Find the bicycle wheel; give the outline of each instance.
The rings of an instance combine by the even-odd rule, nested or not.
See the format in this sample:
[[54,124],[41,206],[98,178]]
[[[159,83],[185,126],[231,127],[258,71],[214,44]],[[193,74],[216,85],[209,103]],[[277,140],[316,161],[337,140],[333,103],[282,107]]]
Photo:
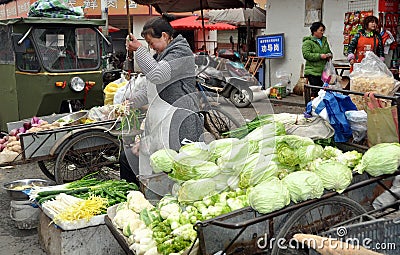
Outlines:
[[56,160],[52,159],[54,160],[47,160],[39,161],[37,162],[39,167],[43,173],[44,174],[51,180],[55,181],[55,170]]
[[76,180],[81,178],[88,174],[103,170],[104,168],[116,170],[118,169],[117,164],[119,163],[118,158],[120,145],[119,141],[107,133],[99,131],[90,131],[78,135],[65,144],[61,150],[57,158],[55,168],[55,181],[59,184]]
[[217,139],[218,139],[222,138],[222,134],[232,129],[234,129],[240,127],[240,123],[231,115],[225,111],[221,109],[213,107],[212,107],[207,111],[202,112],[204,116],[204,126],[206,130],[210,133]]
[[293,235],[297,233],[316,234],[326,231],[332,226],[366,213],[366,210],[358,203],[344,196],[337,196],[317,202],[308,206],[296,210],[285,219],[280,227],[278,227],[279,231],[274,240],[281,240],[273,242],[272,255],[309,254],[308,248],[298,243],[292,239]]

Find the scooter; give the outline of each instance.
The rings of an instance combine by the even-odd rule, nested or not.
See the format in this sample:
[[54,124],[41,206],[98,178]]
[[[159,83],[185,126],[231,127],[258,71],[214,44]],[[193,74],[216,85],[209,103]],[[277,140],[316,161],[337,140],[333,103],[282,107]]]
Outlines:
[[214,57],[207,55],[197,55],[195,56],[197,68],[204,69],[197,76],[197,80],[204,89],[209,92],[215,93],[229,99],[236,107],[241,108],[249,106],[253,99],[253,93],[250,87],[259,85],[257,79],[248,72],[241,63],[231,61],[227,59],[218,57]]

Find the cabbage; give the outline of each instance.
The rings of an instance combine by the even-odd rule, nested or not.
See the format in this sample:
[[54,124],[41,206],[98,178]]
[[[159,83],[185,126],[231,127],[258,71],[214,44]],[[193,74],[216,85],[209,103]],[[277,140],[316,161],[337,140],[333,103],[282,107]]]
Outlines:
[[350,168],[343,164],[339,162],[335,161],[326,161],[316,165],[314,172],[319,176],[319,178],[322,180],[324,188],[328,190],[334,190],[338,192],[338,193],[342,193],[350,184],[352,180],[352,172]]
[[265,161],[260,164],[257,165],[253,168],[244,169],[240,174],[239,185],[240,188],[248,188],[248,187],[257,185],[263,181],[270,179],[272,177],[277,177],[279,172],[278,166],[275,162],[271,161]]
[[324,149],[323,154],[323,158],[326,159],[339,158],[343,156],[343,152],[339,149],[331,146],[326,146]]
[[254,143],[250,143],[246,140],[242,139],[244,140],[240,140],[233,142],[232,147],[231,149],[225,150],[224,149],[223,153],[220,158],[217,159],[217,165],[221,167],[223,169],[227,168],[229,169],[233,169],[233,167],[239,164],[243,164],[243,163],[249,156],[255,152]]
[[259,152],[264,155],[268,155],[276,153],[276,138],[275,136],[273,137],[267,138],[260,141],[259,140],[258,146],[259,148]]
[[171,172],[174,160],[174,159],[178,154],[177,152],[171,149],[162,149],[153,153],[150,157],[150,164],[153,169],[154,173],[165,172]]
[[312,145],[303,146],[299,148],[298,149],[297,153],[300,161],[303,166],[307,164],[308,162],[312,161],[317,158],[321,157],[323,153],[323,147],[320,145],[316,144],[312,144]]
[[308,171],[299,171],[288,174],[282,181],[288,189],[290,194],[291,200],[296,203],[310,199],[319,198],[321,197],[324,191],[324,187],[322,181],[318,176],[318,175],[312,172]]
[[[310,145],[315,145],[312,139],[295,135],[285,135],[276,137],[276,142],[277,146],[276,151],[280,163],[290,166],[294,166],[302,164],[306,164],[308,162],[303,162],[302,159],[306,161],[306,157],[311,157],[307,154],[306,156],[307,150],[303,151],[299,151],[300,148],[309,146]],[[311,154],[318,153],[311,147]],[[302,153],[301,156],[303,158],[300,158],[300,153]]]
[[208,146],[205,143],[201,142],[194,142],[192,143],[186,144],[182,146],[179,150],[179,155],[182,156],[191,156],[199,160],[208,160],[212,157],[211,156],[208,150]]
[[194,180],[213,177],[220,173],[220,169],[215,163],[207,161],[202,160],[198,160],[190,156],[186,157],[182,157],[176,158],[173,164],[173,172],[169,174],[171,178],[184,181],[193,179]]
[[226,139],[221,139],[215,140],[209,143],[208,148],[209,146],[209,150],[214,157],[217,158],[226,153],[226,151],[232,150],[233,143],[239,141],[239,139],[235,138],[224,138]]
[[194,180],[190,180],[183,183],[180,188],[178,192],[178,201],[181,202],[186,202],[197,201],[202,199],[205,197],[213,195],[217,193],[215,181],[211,178],[205,178],[207,179]]
[[264,213],[264,214],[272,212],[280,209],[284,207],[290,203],[290,195],[288,190],[281,180],[275,177],[270,179],[262,182],[249,190],[248,196],[249,202],[252,208],[260,213]]
[[314,144],[313,140],[311,138],[294,135],[285,135],[281,136],[278,136],[276,137],[277,143],[285,143],[291,147],[292,148],[298,148],[303,146],[312,145]]
[[301,163],[299,159],[298,156],[296,149],[294,149],[288,146],[287,144],[282,143],[277,146],[277,150],[278,159],[280,163],[285,164],[289,166],[295,166]]
[[265,160],[265,156],[262,155],[258,153],[255,153],[250,155],[241,162],[233,167],[234,173],[240,173],[240,172],[245,170],[246,169],[252,169]]
[[266,138],[283,135],[287,134],[286,133],[285,127],[282,123],[278,122],[276,122],[272,123],[266,124],[256,128],[245,137],[248,140],[257,141],[257,142],[262,140]]
[[366,151],[362,157],[360,164],[356,166],[355,170],[361,174],[365,171],[369,174],[374,177],[385,174],[391,174],[395,172],[399,168],[400,164],[400,143],[382,143],[374,146],[370,148]]
[[[362,157],[362,153],[361,153],[357,151],[353,150],[354,151],[348,151],[344,153],[343,152],[343,162],[341,163],[345,163],[348,167],[353,168],[357,166],[361,161]],[[340,163],[342,160],[340,159],[339,159]]]

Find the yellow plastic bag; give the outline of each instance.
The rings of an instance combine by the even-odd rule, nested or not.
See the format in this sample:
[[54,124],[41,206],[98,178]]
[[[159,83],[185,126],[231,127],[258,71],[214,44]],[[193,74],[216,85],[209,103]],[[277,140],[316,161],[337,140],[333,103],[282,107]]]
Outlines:
[[128,83],[125,81],[121,82],[112,82],[107,85],[103,90],[105,95],[104,104],[105,105],[109,105],[113,104],[114,95],[118,89],[126,85]]

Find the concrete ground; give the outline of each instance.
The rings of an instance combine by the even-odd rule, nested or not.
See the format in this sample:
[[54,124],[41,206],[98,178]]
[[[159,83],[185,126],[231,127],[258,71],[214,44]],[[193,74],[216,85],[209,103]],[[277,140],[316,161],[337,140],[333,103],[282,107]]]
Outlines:
[[[20,230],[16,228],[13,221],[10,217],[10,198],[4,189],[0,189],[0,219],[0,255],[42,255],[46,254],[39,244],[37,229],[25,230]],[[273,100],[270,102],[267,100],[262,100],[255,102],[253,107],[244,108],[239,110],[235,108],[229,108],[235,116],[243,120],[255,118],[256,114],[262,114],[275,112],[276,113],[286,112],[291,113],[301,113],[305,110],[302,105],[303,101],[302,97],[293,95],[281,100]],[[19,165],[12,167],[0,168],[0,182],[1,188],[7,182],[20,179],[35,178],[48,179],[41,171],[36,163],[31,163],[29,164]]]

